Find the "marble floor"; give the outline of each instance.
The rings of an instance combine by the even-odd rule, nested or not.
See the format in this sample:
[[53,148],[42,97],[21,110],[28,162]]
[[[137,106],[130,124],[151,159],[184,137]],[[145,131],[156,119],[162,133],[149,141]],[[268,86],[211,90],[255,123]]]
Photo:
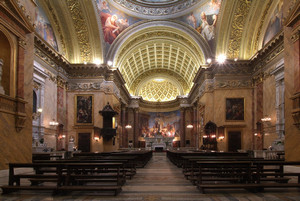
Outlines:
[[[163,152],[159,153],[154,153],[152,158],[145,168],[138,169],[136,174],[132,180],[128,180],[126,184],[122,187],[123,191],[117,196],[110,196],[104,195],[94,192],[76,192],[65,195],[52,195],[51,192],[42,192],[22,191],[6,195],[0,195],[0,201],[46,201],[59,200],[63,201],[80,200],[95,200],[108,201],[112,200],[117,201],[207,201],[258,201],[262,200],[269,201],[277,201],[281,200],[288,201],[300,201],[300,189],[266,189],[266,191],[262,193],[252,193],[242,189],[238,190],[208,190],[206,194],[202,194],[188,181],[184,177],[180,169],[173,165],[166,157],[166,153]],[[7,171],[2,171],[0,174],[0,185],[6,185],[8,181]]]

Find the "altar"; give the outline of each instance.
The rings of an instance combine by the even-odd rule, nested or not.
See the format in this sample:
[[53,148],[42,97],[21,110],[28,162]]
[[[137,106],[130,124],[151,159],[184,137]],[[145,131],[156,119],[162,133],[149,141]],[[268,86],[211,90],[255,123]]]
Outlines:
[[168,149],[168,148],[173,146],[173,141],[174,137],[163,137],[162,135],[158,135],[154,137],[144,137],[145,141],[145,149],[148,150],[164,150]]

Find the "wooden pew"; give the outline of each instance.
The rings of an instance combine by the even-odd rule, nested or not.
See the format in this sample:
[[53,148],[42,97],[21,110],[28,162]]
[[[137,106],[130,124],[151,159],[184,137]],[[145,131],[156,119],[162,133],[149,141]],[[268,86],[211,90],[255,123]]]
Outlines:
[[[120,171],[122,178],[124,184],[126,181],[126,177],[128,177],[131,179],[136,172],[135,173],[135,168],[134,164],[127,164],[129,163],[128,160],[124,159],[99,159],[95,160],[89,159],[85,159],[87,160],[67,160],[47,161],[42,161],[44,160],[35,161],[35,163],[60,163],[64,164],[75,163],[81,164],[79,163],[121,163],[123,164],[121,169]],[[55,169],[51,168],[35,168],[36,173],[40,173],[40,174],[44,173],[55,172]],[[111,170],[107,169],[106,172],[115,172],[115,170]],[[33,179],[30,181],[38,181],[37,179]],[[97,170],[93,170],[94,174],[96,171]],[[42,180],[39,181],[42,182]]]
[[206,157],[204,156],[211,157],[248,157],[249,155],[248,153],[232,152],[219,152],[195,151],[167,151],[167,156],[171,162],[177,166],[178,167],[182,167],[184,163],[185,160],[181,157],[186,156],[201,156]]
[[[9,180],[7,185],[1,187],[4,194],[20,190],[51,190],[55,193],[62,193],[70,191],[106,191],[113,192],[115,196],[121,191],[122,179],[121,169],[124,163],[66,163],[68,164],[62,163],[9,163]],[[33,169],[50,168],[48,167],[56,169],[54,170],[56,171],[48,173],[38,174],[34,172],[30,174],[15,174],[15,168],[29,168]],[[117,178],[116,182],[110,185],[103,185],[101,179],[106,176],[106,169],[115,169]],[[52,185],[47,184],[43,183],[43,185],[27,185],[22,182],[23,179],[52,179]],[[94,183],[98,185],[78,185],[80,184],[91,181],[92,178]]]
[[[300,173],[290,173],[284,172],[284,166],[289,165],[300,165],[300,162],[287,162],[280,160],[278,161],[262,160],[260,161],[197,161],[197,165],[199,166],[199,172],[198,177],[197,186],[202,193],[205,193],[205,189],[217,189],[225,188],[223,189],[240,188],[249,189],[257,191],[265,190],[263,189],[267,188],[281,188],[300,187]],[[289,183],[287,178],[292,176],[298,177],[298,183]],[[220,182],[217,178],[225,178],[228,176],[230,178],[225,182]],[[240,178],[241,176],[246,179],[232,181],[233,178]],[[226,171],[224,173],[224,166],[232,167],[233,171],[226,167]],[[270,166],[277,166],[280,168],[270,168]],[[266,172],[264,167],[269,167]],[[246,166],[242,165],[246,163]],[[204,179],[208,177],[211,178]]]

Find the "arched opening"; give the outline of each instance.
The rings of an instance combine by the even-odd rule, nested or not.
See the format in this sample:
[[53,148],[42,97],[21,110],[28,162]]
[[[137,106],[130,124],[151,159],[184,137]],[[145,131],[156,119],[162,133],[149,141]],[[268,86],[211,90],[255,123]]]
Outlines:
[[0,32],[0,46],[2,50],[6,50],[4,51],[0,51],[0,59],[4,60],[3,61],[2,71],[2,75],[0,79],[1,81],[1,86],[3,87],[5,94],[6,95],[10,96],[10,71],[11,53],[11,47],[8,39],[5,34],[1,31]]

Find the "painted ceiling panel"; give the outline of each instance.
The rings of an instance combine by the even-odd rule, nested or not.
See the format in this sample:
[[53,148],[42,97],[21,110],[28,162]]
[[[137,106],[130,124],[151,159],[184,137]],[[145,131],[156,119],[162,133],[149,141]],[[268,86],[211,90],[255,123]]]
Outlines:
[[[103,63],[107,62],[107,58],[113,58],[113,67],[119,69],[126,83],[128,91],[133,95],[141,95],[146,97],[148,87],[152,89],[150,100],[154,100],[155,96],[160,101],[168,99],[161,96],[162,92],[161,84],[157,84],[154,80],[162,77],[166,80],[164,85],[165,93],[170,99],[174,99],[175,94],[183,95],[188,94],[193,85],[194,78],[201,65],[207,66],[206,59],[210,57],[215,58],[215,53],[226,53],[231,59],[242,54],[241,58],[250,58],[250,52],[257,51],[259,43],[265,44],[268,39],[264,39],[264,33],[269,32],[272,22],[280,18],[280,0],[273,3],[269,0],[264,3],[259,0],[238,0],[234,1],[224,0],[105,0],[92,0],[83,2],[79,0],[45,0],[42,7],[47,9],[46,5],[51,5],[44,14],[38,14],[37,26],[51,13],[52,17],[43,22],[54,28],[53,33],[59,33],[57,40],[58,46],[54,44],[54,38],[46,28],[42,29],[38,26],[37,32],[55,49],[61,52],[63,46],[67,51],[69,62],[74,63],[93,62],[98,59]],[[244,27],[251,24],[251,29],[259,29],[248,35],[244,31]],[[256,11],[265,11],[264,15],[255,15]],[[272,5],[271,9],[267,9],[267,5]],[[242,46],[245,51],[240,53]],[[276,35],[277,27],[273,30]],[[276,9],[274,3],[279,5]],[[54,18],[55,13],[59,16]],[[270,35],[269,40],[274,35]]]

